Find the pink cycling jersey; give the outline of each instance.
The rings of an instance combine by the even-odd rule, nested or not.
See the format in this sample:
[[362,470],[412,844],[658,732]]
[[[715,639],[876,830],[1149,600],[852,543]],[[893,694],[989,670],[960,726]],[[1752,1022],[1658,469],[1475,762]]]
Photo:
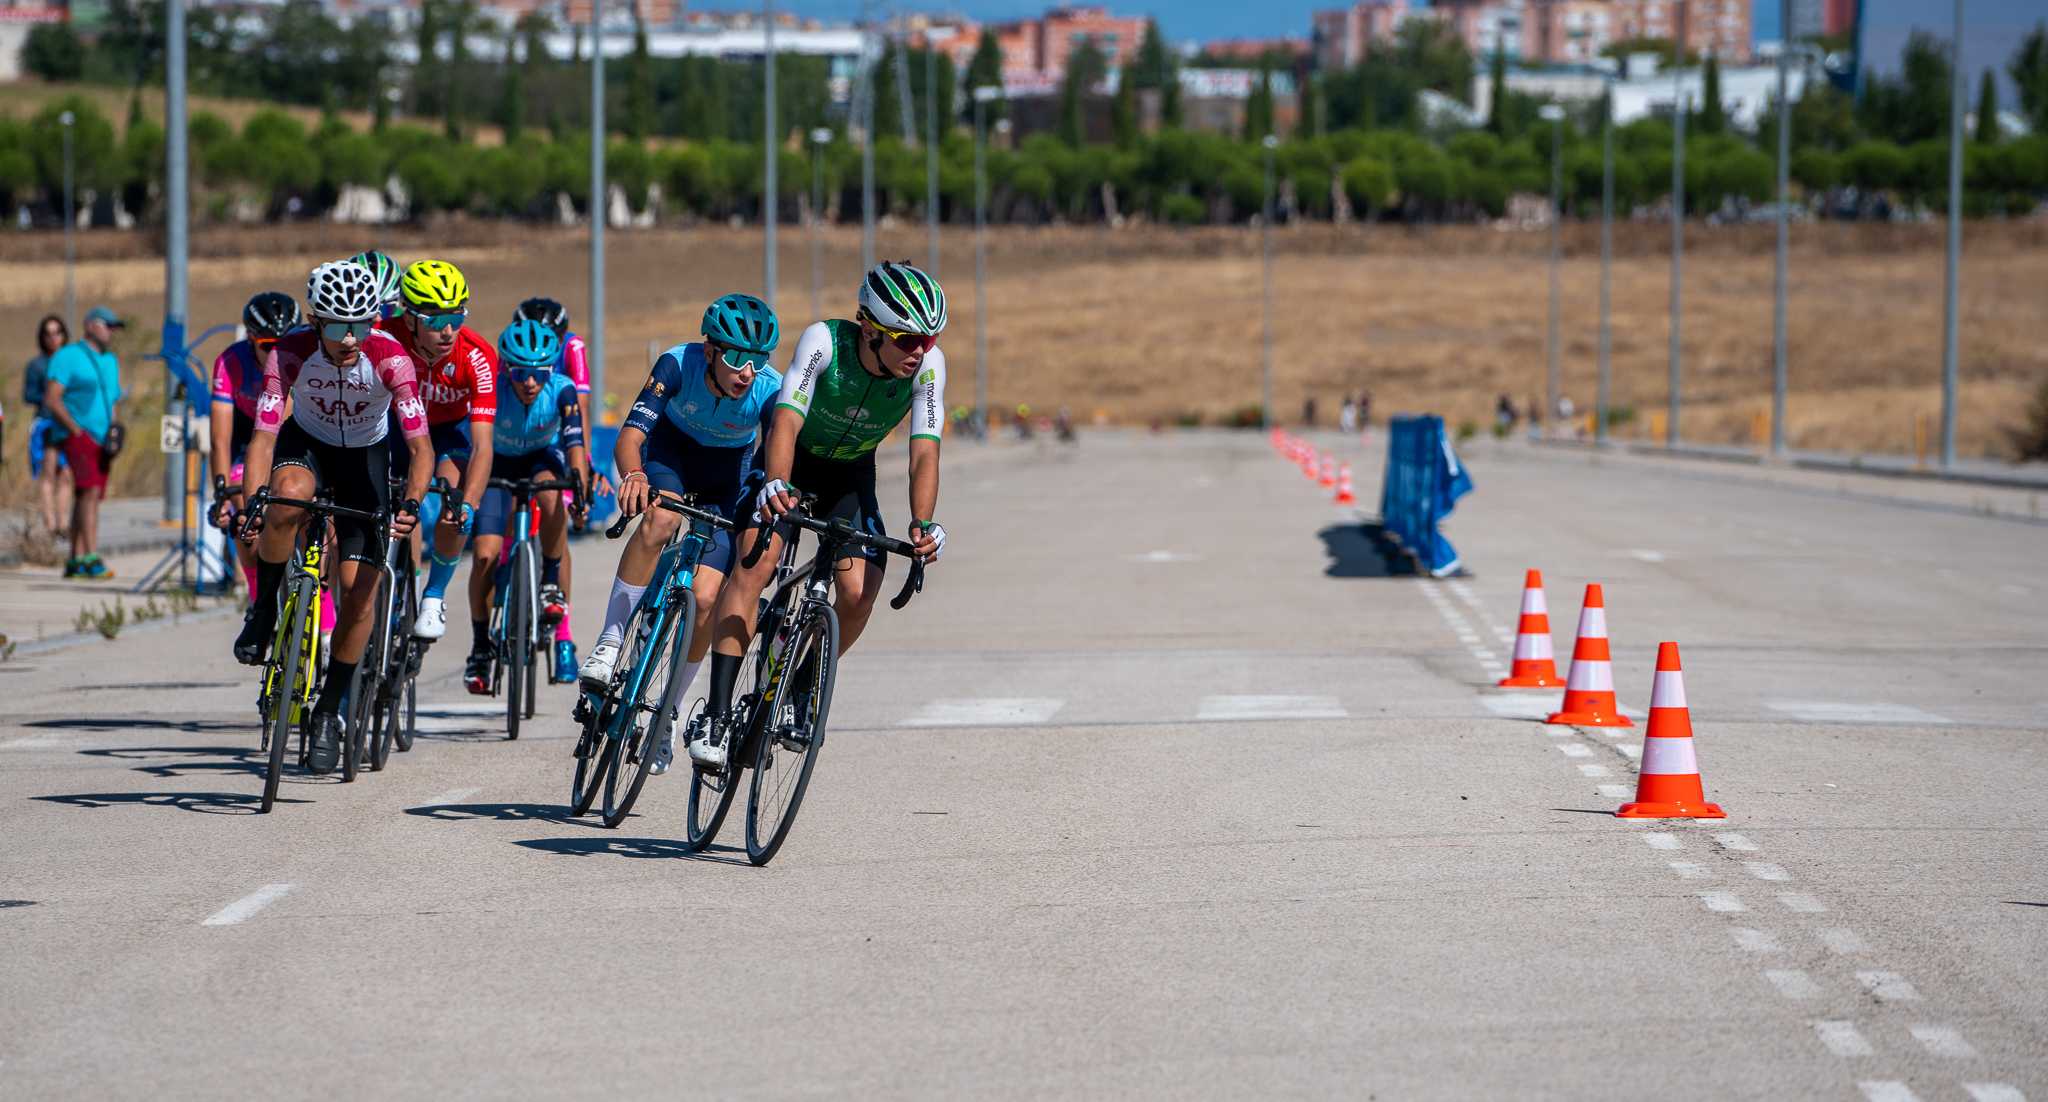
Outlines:
[[590,379],[586,356],[586,344],[578,334],[570,333],[566,340],[562,357],[562,363],[578,394],[587,396],[591,390]]
[[310,436],[329,445],[360,448],[383,440],[391,413],[395,409],[403,433],[408,439],[427,435],[425,407],[418,394],[411,358],[397,341],[385,333],[373,330],[361,343],[353,365],[343,370],[327,358],[315,329],[304,329],[286,335],[274,348],[265,363],[262,396],[256,408],[256,430],[275,434],[281,426],[286,392],[292,394],[292,419]]
[[231,344],[216,358],[213,370],[211,395],[214,402],[233,404],[238,413],[253,419],[263,389],[264,367],[250,342],[245,339]]

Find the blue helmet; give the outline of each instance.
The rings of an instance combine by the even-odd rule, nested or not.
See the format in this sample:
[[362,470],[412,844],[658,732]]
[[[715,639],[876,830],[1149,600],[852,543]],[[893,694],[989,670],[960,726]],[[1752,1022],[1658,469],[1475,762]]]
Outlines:
[[730,294],[715,300],[707,309],[703,317],[702,332],[706,338],[743,355],[742,359],[754,362],[757,366],[765,363],[779,342],[779,324],[773,309],[760,299],[747,294]]
[[553,368],[561,355],[563,343],[560,337],[550,326],[538,321],[524,318],[515,321],[502,332],[498,341],[498,348],[502,364],[507,367]]

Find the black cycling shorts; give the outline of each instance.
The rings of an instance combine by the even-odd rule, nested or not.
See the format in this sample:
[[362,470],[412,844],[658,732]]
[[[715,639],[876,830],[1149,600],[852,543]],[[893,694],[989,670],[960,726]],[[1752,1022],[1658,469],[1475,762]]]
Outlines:
[[[315,439],[292,420],[286,420],[279,432],[272,469],[295,466],[309,470],[314,476],[317,491],[326,489],[336,505],[381,514],[390,505],[389,450],[383,441],[356,447],[334,446]],[[337,551],[342,559],[381,564],[386,549],[378,542],[376,524],[352,517],[333,517]]]
[[[813,514],[817,519],[846,518],[858,529],[875,536],[886,536],[887,532],[876,496],[876,466],[873,452],[854,460],[834,460],[815,456],[798,447],[789,482],[799,494],[817,498]],[[841,551],[840,558],[859,557],[879,565],[885,564],[886,553],[877,548],[849,547]]]

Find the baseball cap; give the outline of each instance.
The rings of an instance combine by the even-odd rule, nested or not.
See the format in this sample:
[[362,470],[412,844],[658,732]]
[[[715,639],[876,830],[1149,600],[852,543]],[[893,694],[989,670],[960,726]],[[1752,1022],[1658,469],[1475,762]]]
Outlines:
[[96,306],[86,313],[84,320],[88,322],[98,321],[115,328],[125,327],[125,322],[107,306]]

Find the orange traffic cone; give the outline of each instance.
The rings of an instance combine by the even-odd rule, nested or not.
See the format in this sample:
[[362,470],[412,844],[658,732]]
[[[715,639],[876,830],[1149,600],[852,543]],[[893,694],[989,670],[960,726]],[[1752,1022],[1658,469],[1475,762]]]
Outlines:
[[1723,808],[1706,801],[1695,755],[1677,643],[1662,642],[1659,651],[1635,801],[1623,805],[1615,814],[1628,818],[1727,818]]
[[1547,613],[1547,605],[1540,570],[1529,569],[1526,575],[1510,676],[1497,683],[1499,687],[1521,687],[1544,688],[1564,685],[1555,670],[1552,641]]
[[1353,492],[1351,470],[1349,463],[1343,463],[1339,468],[1334,503],[1338,505],[1348,505],[1355,504],[1355,497]]
[[1319,482],[1322,487],[1327,488],[1334,487],[1336,478],[1335,463],[1334,457],[1328,453],[1323,453],[1321,463],[1321,472]]
[[1562,710],[1548,717],[1547,723],[1602,727],[1632,727],[1632,722],[1620,714],[1613,685],[1611,661],[1604,614],[1604,601],[1601,586],[1595,582],[1586,588]]
[[1305,444],[1300,462],[1300,468],[1305,477],[1312,481],[1316,480],[1318,476],[1316,455],[1315,450]]

